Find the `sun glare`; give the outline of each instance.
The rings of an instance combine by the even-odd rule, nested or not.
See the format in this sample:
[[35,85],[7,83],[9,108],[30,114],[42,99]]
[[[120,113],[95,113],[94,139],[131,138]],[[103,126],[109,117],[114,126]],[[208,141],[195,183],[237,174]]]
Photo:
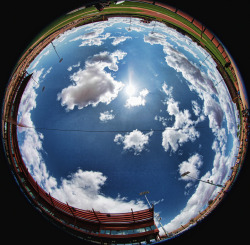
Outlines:
[[131,96],[132,95],[136,92],[136,90],[135,86],[134,86],[130,84],[126,87],[126,91],[127,95]]

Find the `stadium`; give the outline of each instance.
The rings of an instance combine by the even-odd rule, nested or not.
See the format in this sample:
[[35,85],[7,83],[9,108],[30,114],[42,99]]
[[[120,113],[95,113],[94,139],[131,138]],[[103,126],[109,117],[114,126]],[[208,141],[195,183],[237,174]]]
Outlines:
[[[64,21],[59,25],[55,25],[35,41],[23,54],[13,72],[5,92],[5,96],[2,111],[2,139],[6,156],[12,173],[21,190],[29,201],[40,213],[57,226],[65,230],[69,233],[75,236],[85,240],[102,244],[149,243],[169,239],[188,229],[208,215],[220,202],[224,195],[229,191],[237,177],[245,158],[248,145],[247,137],[248,113],[247,113],[249,106],[245,89],[238,70],[232,58],[218,38],[201,23],[197,20],[180,10],[168,5],[155,1],[126,1],[128,5],[123,9],[120,5],[116,4],[111,1],[104,1],[99,5],[93,1],[90,7],[94,6],[98,9],[99,13],[81,13],[87,10],[89,6],[80,8],[67,14]],[[30,174],[23,160],[19,149],[17,137],[17,127],[28,127],[18,122],[18,110],[23,93],[27,85],[32,78],[32,74],[28,74],[26,70],[29,65],[35,58],[46,46],[51,44],[62,33],[75,27],[99,21],[104,21],[113,16],[131,16],[143,19],[148,22],[154,21],[158,21],[185,33],[209,52],[217,64],[217,68],[226,83],[229,92],[233,102],[236,104],[241,116],[240,120],[241,124],[239,153],[230,178],[226,184],[221,190],[211,204],[196,217],[188,223],[183,225],[171,233],[160,236],[159,231],[154,220],[154,207],[145,210],[135,211],[132,208],[130,213],[102,213],[94,210],[82,210],[61,202],[42,189]],[[155,7],[163,9],[164,14],[156,11]],[[61,58],[58,55],[60,63]]]

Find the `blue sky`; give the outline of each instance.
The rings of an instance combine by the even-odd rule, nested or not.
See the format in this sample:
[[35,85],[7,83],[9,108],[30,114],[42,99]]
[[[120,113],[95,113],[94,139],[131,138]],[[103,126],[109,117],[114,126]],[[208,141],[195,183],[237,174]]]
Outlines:
[[[237,137],[238,114],[225,85],[221,83],[214,87],[222,79],[211,56],[203,62],[208,53],[187,37],[160,23],[145,24],[135,19],[125,18],[111,18],[107,21],[90,24],[67,31],[53,42],[63,60],[60,64],[51,44],[47,46],[30,65],[28,72],[33,72],[33,78],[25,90],[19,109],[19,122],[32,128],[19,128],[18,136],[21,152],[26,165],[37,182],[57,199],[83,209],[94,209],[104,212],[128,212],[132,209],[137,210],[148,207],[144,198],[138,195],[140,191],[150,190],[149,200],[155,204],[155,211],[161,215],[163,224],[168,232],[186,223],[207,205],[208,200],[213,199],[220,189],[187,177],[181,178],[180,174],[188,170],[195,177],[221,184],[225,183],[230,173],[230,169],[235,163],[235,156],[239,143]],[[46,130],[38,128],[57,129],[72,129],[115,132],[81,132]]]

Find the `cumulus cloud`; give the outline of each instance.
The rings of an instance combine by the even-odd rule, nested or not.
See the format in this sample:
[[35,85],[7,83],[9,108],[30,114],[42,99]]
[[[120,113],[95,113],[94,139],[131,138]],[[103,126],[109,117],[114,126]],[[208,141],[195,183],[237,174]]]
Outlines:
[[216,89],[215,88],[211,79],[203,72],[196,66],[190,62],[186,56],[182,53],[178,51],[171,45],[166,41],[166,35],[158,33],[150,33],[146,36],[144,36],[144,39],[145,43],[148,43],[152,45],[159,44],[163,46],[163,51],[166,55],[165,60],[167,64],[178,72],[181,72],[183,77],[190,83],[190,88],[193,89],[199,90],[216,94],[218,94]]
[[[227,128],[232,130],[232,131],[235,136],[236,130],[234,126],[236,121],[235,116],[233,112],[231,100],[225,85],[220,82],[220,89],[216,89],[213,83],[222,79],[216,67],[215,62],[207,58],[206,63],[209,62],[209,68],[207,73],[200,70],[198,66],[189,61],[185,55],[177,50],[167,42],[165,36],[153,33],[151,33],[144,37],[144,41],[152,45],[160,44],[163,48],[163,51],[166,55],[165,60],[167,64],[178,72],[180,72],[186,80],[191,91],[195,91],[203,101],[203,107],[201,110],[194,101],[192,102],[194,114],[199,117],[196,123],[197,123],[205,119],[206,115],[209,120],[209,126],[216,137],[220,138],[220,145],[226,144],[226,137],[222,125],[225,116],[227,120]],[[181,114],[177,111],[177,103],[168,104],[168,112],[173,115],[175,112],[176,125],[177,127],[178,118],[185,117],[185,113]],[[178,143],[178,137],[171,133],[164,132],[165,137],[170,134],[170,138],[175,139],[172,143],[176,150]],[[169,147],[169,140],[166,139],[164,144],[165,150]],[[209,55],[203,51],[204,55]]]
[[126,41],[128,39],[133,39],[131,37],[127,36],[120,36],[116,37],[109,37],[114,39],[112,43],[112,45],[116,46],[121,43]]
[[217,127],[221,128],[224,114],[221,107],[218,102],[215,101],[209,94],[205,94],[204,107],[204,114],[209,117],[210,128],[214,129]]
[[172,88],[168,89],[166,84],[164,83],[162,87],[164,93],[169,95],[169,96],[168,100],[164,102],[167,106],[166,110],[170,116],[172,116],[175,118],[174,123],[172,127],[166,127],[162,134],[162,145],[165,151],[169,151],[170,147],[173,152],[176,152],[180,146],[189,141],[194,142],[200,135],[200,133],[196,130],[195,125],[199,122],[197,121],[192,121],[190,112],[186,109],[182,111],[179,108],[179,103],[173,99],[172,94]]
[[171,148],[173,152],[176,152],[180,146],[189,141],[194,142],[200,135],[200,134],[194,127],[190,127],[188,128],[180,129],[176,129],[166,128],[162,134],[162,145],[165,151],[167,151]]
[[[32,76],[33,78],[34,79],[30,79],[29,83],[28,83],[22,96],[18,112],[18,122],[23,125],[29,126],[33,127],[33,123],[31,119],[30,111],[36,108],[36,98],[37,96],[36,89],[38,89],[42,80],[41,81],[41,77],[44,77],[43,72],[44,74],[44,67],[40,70],[34,71]],[[25,130],[25,129],[21,127],[18,128],[19,132],[21,132]]]
[[54,177],[49,176],[46,166],[45,162],[43,160],[41,152],[43,151],[42,145],[43,135],[35,130],[35,126],[31,119],[31,112],[36,106],[36,101],[37,95],[36,90],[39,88],[41,79],[44,69],[38,71],[34,71],[33,75],[34,81],[32,78],[26,87],[21,99],[18,115],[20,125],[21,124],[31,128],[22,127],[18,127],[18,134],[24,134],[23,142],[20,146],[20,150],[24,161],[29,171],[37,182],[45,189],[50,191],[56,185],[56,181]]
[[134,96],[129,97],[126,101],[125,107],[129,108],[139,106],[145,106],[146,103],[146,99],[145,99],[149,92],[147,89],[142,89],[144,90],[140,91],[139,96],[136,97]]
[[118,71],[118,65],[116,65],[120,62],[117,60],[122,60],[127,54],[127,53],[120,50],[116,50],[116,51],[110,54],[109,52],[105,51],[95,55],[93,57],[86,61],[86,67],[100,66],[98,67],[101,69],[105,69],[103,68],[107,67],[111,70],[116,71]]
[[[202,156],[197,153],[193,155],[186,161],[184,161],[180,164],[179,165],[179,171],[180,175],[188,171],[190,172],[190,176],[195,177],[193,178],[198,178],[199,176],[199,168],[203,165]],[[193,181],[195,180],[188,177],[189,176],[185,176],[181,178],[182,180],[189,181],[193,180]]]
[[162,91],[168,96],[166,97],[172,98],[173,87],[168,88],[168,86],[165,81],[162,86]]
[[[190,88],[197,93],[204,102],[203,108],[199,107],[192,101],[193,111],[197,117],[205,114],[209,119],[209,125],[212,129],[216,138],[212,146],[215,153],[213,164],[213,169],[199,178],[206,180],[209,179],[216,183],[222,184],[226,180],[231,168],[235,162],[235,156],[238,152],[237,147],[239,143],[236,136],[238,131],[235,128],[237,115],[235,106],[230,101],[230,97],[225,86],[222,82],[216,86],[217,90],[212,86],[211,81],[220,81],[221,78],[216,69],[216,64],[212,64],[207,74],[197,70],[198,68],[183,55],[172,47],[166,44],[165,36],[150,35],[144,40],[151,44],[160,44],[164,46],[164,51],[167,55],[166,62],[174,69],[182,74]],[[37,132],[33,129],[25,129],[25,139],[23,143],[25,162],[29,162],[33,164],[28,166],[30,172],[34,174],[36,180],[43,188],[54,196],[65,201],[74,206],[85,209],[94,209],[105,212],[129,212],[131,207],[135,210],[147,208],[142,202],[133,201],[129,201],[124,197],[110,198],[101,193],[102,186],[108,183],[108,178],[100,172],[79,170],[72,174],[67,178],[62,180],[60,185],[48,172],[41,155],[42,147],[43,135]],[[197,132],[194,127],[197,122],[191,121],[189,110],[180,110],[178,101],[171,100],[171,89],[166,86],[163,89],[168,97],[169,103],[165,102],[168,113],[174,119],[174,123],[170,130],[167,127],[162,136],[165,148],[176,150],[183,143],[193,138],[194,140],[198,137]],[[197,215],[206,205],[209,200],[216,196],[219,188],[200,182],[196,190],[180,213],[164,227],[170,232],[184,224]],[[92,63],[99,67],[100,74],[109,76],[104,71],[105,67],[116,72],[118,68],[117,63],[103,54],[95,57],[90,63],[90,68],[86,62],[84,71],[87,79],[87,72],[94,72],[90,69]],[[31,119],[30,111],[36,106],[35,99],[36,95],[35,91],[30,90],[26,96],[27,100],[26,107],[22,107],[24,114],[21,119],[28,124],[25,125],[33,125]],[[179,170],[191,169],[199,175],[199,170],[202,164],[202,157],[198,155],[196,163],[193,159],[196,154],[180,164]],[[227,120],[227,128],[234,137],[233,148],[229,155],[225,155],[226,132],[222,125],[224,118]],[[130,138],[125,142],[126,135],[117,136],[117,144],[128,145],[127,149],[136,152],[134,148],[138,145],[137,140]],[[92,33],[82,39],[84,45],[95,44],[94,33]],[[108,35],[97,35],[96,44],[101,44]],[[76,76],[71,78],[72,86],[78,86],[78,82],[77,78],[83,74],[76,74]],[[88,105],[94,106],[96,103],[89,100]],[[167,134],[167,130],[174,133],[172,136]],[[188,131],[193,131],[193,136],[189,136]],[[78,101],[73,102],[74,106],[78,106]],[[162,121],[167,125],[167,121],[161,117]],[[37,88],[35,82],[32,88]],[[144,150],[147,144],[143,144]],[[208,59],[202,64],[207,63]],[[119,60],[118,56],[115,57]]]
[[120,90],[124,87],[123,83],[115,80],[111,75],[104,70],[106,67],[114,71],[118,71],[118,60],[122,60],[127,53],[118,50],[110,54],[111,53],[106,52],[102,52],[95,55],[91,58],[85,62],[85,69],[80,69],[72,75],[71,74],[70,79],[73,84],[65,88],[57,95],[57,100],[61,100],[61,105],[66,107],[66,111],[73,110],[76,105],[79,110],[89,105],[96,106],[100,103],[108,104],[117,97]]
[[75,38],[70,40],[70,42],[81,40],[82,41],[79,47],[84,46],[91,46],[95,45],[98,46],[102,45],[104,40],[106,40],[109,36],[110,38],[110,33],[102,34],[104,31],[104,27],[98,27],[100,28],[96,28],[95,30],[88,33],[86,33]]
[[129,27],[125,27],[125,29],[129,32],[133,31],[140,32],[143,30],[141,27],[131,26]]
[[34,59],[34,60],[31,64],[31,68],[29,69],[34,70],[40,62],[43,57],[47,56],[50,52],[50,50],[46,50],[48,49],[44,50]]
[[115,117],[115,115],[111,113],[113,113],[113,110],[109,110],[111,111],[106,111],[102,113],[100,113],[100,118],[99,116],[100,121],[105,122],[110,121],[108,120],[113,120]]
[[216,89],[214,87],[212,80],[210,80],[208,76],[197,67],[189,61],[185,55],[179,52],[171,47],[165,45],[164,50],[164,51],[167,55],[165,58],[167,64],[178,72],[181,72],[183,77],[193,86],[190,86],[191,89],[199,90],[200,93],[204,92],[208,92],[216,94],[218,94]]
[[[222,125],[223,120],[225,115],[227,122],[227,128],[231,129],[235,132],[234,126],[236,121],[235,116],[233,112],[231,100],[227,89],[224,83],[220,83],[217,87],[220,89],[215,89],[214,82],[221,81],[222,78],[218,71],[216,67],[216,63],[212,60],[208,58],[205,62],[209,69],[208,70],[207,74],[199,69],[196,65],[189,61],[187,57],[182,53],[178,51],[168,44],[165,37],[158,34],[150,33],[149,35],[144,37],[144,41],[152,45],[159,44],[163,46],[163,51],[166,55],[165,60],[167,64],[178,72],[180,72],[187,81],[190,90],[195,91],[204,102],[204,106],[202,111],[204,112],[199,119],[204,121],[204,116],[208,116],[209,120],[209,125],[213,132],[217,135],[219,135],[219,131]],[[200,113],[201,109],[197,105],[195,102],[192,102],[193,106],[193,110],[196,116]],[[203,50],[205,57],[209,55]],[[216,96],[218,100],[215,99]]]
[[[215,198],[221,188],[202,182],[198,182],[198,185],[193,195],[191,196],[186,205],[176,217],[163,227],[169,232],[170,232],[178,228],[182,225],[188,223],[192,218],[196,217],[198,213],[204,210],[208,205],[208,201]],[[224,152],[219,145],[218,140],[215,140],[211,148],[215,151],[215,153],[212,170],[205,173],[200,179],[205,180],[203,181],[209,180],[215,183],[223,185],[227,180],[230,174],[231,168],[235,163],[235,155],[237,155],[239,143],[236,137],[233,141],[233,147],[227,157]],[[181,174],[186,171],[190,171],[190,176],[192,172],[192,177],[199,177],[199,169],[202,165],[202,158],[199,154],[195,154],[186,161],[182,162],[179,166],[179,173]],[[164,234],[162,229],[160,229],[160,234]],[[188,180],[186,176],[182,180]],[[193,173],[197,175],[193,175]]]
[[[207,205],[208,201],[214,196],[213,194],[215,191],[216,187],[207,184],[202,182],[199,182],[198,186],[195,192],[188,201],[186,205],[176,217],[163,227],[169,232],[171,232],[176,229],[189,222],[192,218],[196,217],[199,212],[203,210],[205,205]],[[211,176],[209,172],[203,177],[207,179]],[[162,230],[159,232],[163,234]]]
[[84,171],[80,169],[78,171],[70,175],[67,179],[63,179],[61,185],[53,190],[51,194],[56,198],[60,200],[65,203],[67,202],[71,205],[75,207],[88,210],[88,209],[92,210],[93,207],[96,211],[117,213],[124,212],[130,212],[132,207],[134,211],[135,210],[147,209],[147,205],[141,201],[137,201],[133,200],[128,201],[126,197],[122,197],[118,194],[116,198],[113,198],[106,196],[101,193],[101,189],[103,185],[107,184],[107,177],[102,174],[104,173],[93,171]]
[[80,67],[80,60],[77,64],[69,66],[67,69],[68,71],[72,71],[73,68]]
[[155,33],[157,32],[153,33],[152,32],[150,33],[149,34],[144,36],[144,42],[147,43],[151,44],[152,45],[159,44],[163,46],[166,46],[171,45],[166,42],[166,35],[159,33]]
[[[205,50],[185,38],[189,42],[187,48],[184,44],[184,36],[169,28],[161,29],[166,33],[166,37],[151,33],[144,37],[144,41],[152,45],[162,45],[163,51],[166,55],[165,60],[167,64],[181,74],[185,79],[190,90],[196,92],[203,102],[200,107],[194,100],[192,103],[192,109],[195,115],[199,118],[192,123],[183,124],[184,128],[192,128],[194,133],[196,131],[194,127],[197,123],[203,120],[207,117],[209,121],[209,126],[216,137],[211,149],[215,151],[215,156],[213,162],[213,169],[204,174],[201,179],[205,180],[209,179],[215,183],[221,184],[225,182],[230,174],[230,166],[235,165],[235,160],[234,155],[237,155],[237,145],[238,145],[236,124],[237,118],[236,107],[232,102],[227,88],[225,83],[217,83],[223,80],[217,69],[217,65]],[[218,187],[212,186],[206,183],[200,182],[195,192],[188,201],[186,206],[182,210],[174,219],[164,226],[167,231],[170,232],[178,228],[183,224],[187,223],[206,207],[209,200],[214,198],[218,192]],[[180,132],[181,128],[175,129],[177,123],[163,131],[163,145],[166,151],[172,146],[173,151],[177,150],[179,146],[179,141],[184,141],[189,138]],[[168,108],[168,112],[174,117],[176,122],[176,114],[181,118],[187,117],[190,121],[189,112],[178,111],[178,102],[174,101],[170,88],[166,86],[162,89],[170,102],[164,101]],[[206,66],[206,72],[197,65],[188,60],[184,54],[180,52],[166,41],[170,36],[178,47],[184,48],[187,52],[197,58],[193,51],[198,49],[204,56],[200,62],[200,66]],[[195,155],[182,163],[179,167],[182,171],[190,169],[197,177],[199,174],[199,169],[202,164],[200,155]],[[225,128],[223,127],[224,119],[226,119],[227,129],[232,136],[234,141],[232,150],[226,155],[226,150],[227,137]],[[159,233],[164,234],[161,228]],[[197,134],[193,139],[199,136]],[[217,84],[215,89],[214,84]]]
[[[181,74],[186,80],[190,90],[196,92],[203,102],[203,107],[198,105],[197,101],[191,101],[194,114],[199,118],[195,121],[191,121],[189,112],[180,111],[178,102],[173,99],[171,88],[165,85],[162,89],[168,99],[164,102],[167,106],[167,112],[175,118],[174,126],[166,128],[162,135],[163,140],[162,144],[165,150],[171,149],[175,152],[181,144],[180,142],[192,141],[199,137],[199,134],[194,127],[197,123],[203,120],[207,117],[209,121],[209,126],[216,137],[211,149],[215,151],[212,170],[204,174],[200,179],[213,181],[215,183],[224,184],[230,174],[230,166],[235,165],[235,160],[234,155],[237,155],[237,145],[239,145],[236,134],[236,116],[233,112],[237,111],[232,102],[225,84],[220,82],[215,88],[213,84],[219,82],[222,78],[217,69],[216,64],[212,59],[208,58],[203,63],[207,65],[208,69],[207,74],[199,69],[196,65],[189,61],[186,56],[173,48],[173,46],[167,44],[166,40],[162,37],[158,37],[154,35],[149,35],[143,39],[152,45],[159,44],[163,46],[163,50],[167,56],[165,58],[167,64]],[[179,214],[164,227],[169,233],[174,230],[187,223],[201,211],[207,207],[207,203],[217,195],[219,187],[213,186],[202,182],[198,182],[198,186],[195,191]],[[193,177],[199,177],[200,172],[199,170],[202,165],[202,156],[195,154],[179,165],[179,174],[189,170]],[[226,157],[226,148],[227,138],[226,131],[223,127],[224,118],[226,118],[228,131],[233,137],[233,148]],[[188,123],[184,124],[178,118],[186,118]],[[184,126],[184,128],[174,129],[177,124]],[[189,129],[186,134],[180,131],[185,129]],[[186,177],[182,178],[187,181],[192,179]],[[209,56],[204,50],[204,57]],[[159,233],[164,234],[161,228]],[[185,49],[191,54],[190,50]],[[189,132],[192,132],[189,137]]]
[[88,210],[93,208],[98,211],[105,212],[115,212],[119,213],[124,212],[130,212],[131,208],[136,211],[148,208],[144,202],[139,200],[130,200],[126,197],[121,197],[119,194],[114,198],[106,196],[102,193],[102,187],[107,184],[108,178],[100,172],[94,171],[86,171],[79,169],[75,172],[70,174],[67,178],[61,178],[60,183],[49,173],[42,155],[44,150],[42,145],[44,137],[41,133],[37,132],[31,118],[31,113],[34,108],[36,108],[36,101],[37,95],[36,91],[39,87],[39,82],[43,74],[44,69],[34,72],[33,76],[37,83],[32,80],[29,82],[23,94],[19,108],[19,118],[23,119],[22,123],[32,128],[27,128],[19,127],[18,134],[23,134],[23,139],[20,143],[20,150],[24,161],[30,173],[34,179],[46,192],[51,194],[54,197],[63,202],[67,202],[74,207]]
[[192,105],[192,107],[193,111],[196,116],[199,116],[201,112],[201,109],[198,103],[196,102],[198,101],[191,101]]
[[154,135],[153,134],[153,130],[148,133],[144,134],[140,131],[136,129],[131,132],[124,135],[118,134],[115,136],[114,141],[115,142],[119,145],[122,144],[124,150],[129,150],[134,152],[134,155],[139,155],[142,151],[146,149],[146,145],[148,145],[150,136]]
[[134,211],[146,209],[147,205],[143,202],[138,200],[129,200],[125,197],[121,197],[119,194],[114,198],[105,195],[101,193],[102,188],[107,182],[107,177],[102,174],[104,173],[93,171],[84,171],[79,169],[74,173],[70,174],[67,178],[61,178],[60,183],[52,176],[49,173],[41,154],[42,149],[42,142],[43,136],[34,129],[27,129],[25,132],[25,139],[21,147],[22,156],[29,171],[37,183],[46,191],[59,200],[70,205],[81,209],[92,210],[93,207],[96,211],[117,213],[126,212],[130,212],[132,207]]

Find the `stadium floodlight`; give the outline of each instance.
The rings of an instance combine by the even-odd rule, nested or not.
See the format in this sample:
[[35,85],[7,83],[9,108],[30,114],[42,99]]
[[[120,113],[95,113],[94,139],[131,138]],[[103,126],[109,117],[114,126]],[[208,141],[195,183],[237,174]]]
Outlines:
[[153,31],[152,29],[151,34],[155,33],[154,32],[154,31],[156,24],[156,20],[153,27]]
[[144,195],[146,200],[147,200],[147,202],[150,208],[152,208],[152,207],[146,195],[149,194],[149,191],[145,191],[138,194],[140,195]]
[[212,185],[219,187],[224,188],[224,186],[219,184],[215,184],[211,181],[208,180],[206,181],[193,177],[188,174],[190,173],[188,170],[186,173],[185,171],[182,175],[181,173],[181,177],[183,177],[188,176],[188,177],[199,181],[202,182]]
[[[162,228],[166,236],[170,236],[169,235],[165,229],[161,222],[161,218],[159,214],[156,214],[155,217],[158,221]],[[149,207],[152,208],[152,207],[146,195],[149,194],[149,191],[145,191],[138,194],[140,195],[144,195],[146,200],[147,200]]]
[[139,193],[139,195],[144,195],[149,194],[149,191],[146,191]]
[[52,41],[51,43],[52,45],[55,51],[55,52],[57,55],[59,59],[59,63],[61,63],[63,59],[62,57],[61,59],[57,51],[55,46],[54,45]]
[[191,172],[188,171],[186,172],[182,174],[181,173],[181,177],[183,177],[189,174]]

